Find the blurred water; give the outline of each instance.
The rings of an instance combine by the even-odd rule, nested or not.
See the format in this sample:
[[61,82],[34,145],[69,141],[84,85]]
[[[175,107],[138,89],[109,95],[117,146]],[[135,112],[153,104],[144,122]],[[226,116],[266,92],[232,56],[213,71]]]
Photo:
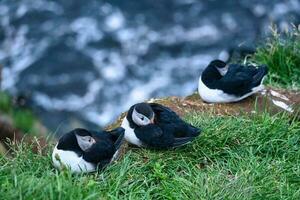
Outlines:
[[268,32],[268,28],[271,22],[277,23],[280,29],[284,29],[292,23],[300,24],[300,2],[296,0],[259,0],[222,1],[212,0],[201,1],[191,0],[139,0],[123,1],[119,0],[107,1],[91,0],[87,1],[65,0],[61,1],[31,0],[14,1],[10,0],[1,0],[0,5],[0,63],[4,66],[2,88],[13,94],[25,94],[29,96],[35,111],[41,118],[45,124],[53,130],[60,129],[66,129],[72,126],[78,126],[78,122],[83,122],[88,125],[102,126],[108,123],[134,103],[148,98],[173,95],[182,96],[189,94],[196,89],[199,75],[207,63],[212,59],[229,54],[230,49],[234,49],[239,46],[252,49],[257,41]]

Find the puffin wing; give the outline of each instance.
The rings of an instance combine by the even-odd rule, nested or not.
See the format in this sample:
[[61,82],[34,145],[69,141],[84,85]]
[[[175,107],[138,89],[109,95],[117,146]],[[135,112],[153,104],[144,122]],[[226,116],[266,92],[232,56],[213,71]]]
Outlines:
[[156,148],[157,149],[161,149],[174,148],[179,147],[191,142],[195,137],[186,137],[174,138],[173,134],[171,133],[174,131],[172,127],[160,127],[154,124],[149,125],[138,128],[135,129],[135,133],[138,138],[148,147]]
[[150,103],[150,105],[152,108],[155,114],[156,118],[159,122],[157,123],[176,123],[184,121],[173,111],[171,109],[160,104],[154,103]]
[[229,68],[227,73],[220,79],[218,85],[219,83],[218,88],[224,91],[225,93],[237,95],[242,95],[245,93],[249,92],[252,84],[253,76],[245,70],[243,69],[244,67],[237,65],[231,65]]
[[200,133],[201,132],[200,129],[199,129],[188,124],[183,121],[183,123],[179,124],[170,124],[166,123],[164,124],[160,124],[160,128],[164,131],[162,132],[170,134],[173,136],[173,140],[172,147],[176,148],[187,144],[193,141]]
[[173,137],[171,134],[165,133],[163,131],[158,125],[154,124],[150,124],[145,126],[139,127],[134,129],[134,131],[136,135],[146,146],[156,148],[162,148],[171,147],[173,143]]
[[247,65],[249,66],[245,66],[244,69],[244,70],[250,74],[251,74],[252,77],[256,75],[258,72],[259,70],[260,69],[252,65]]
[[159,104],[155,103],[150,103],[151,106],[156,115],[157,123],[161,128],[162,126],[163,130],[167,130],[173,134],[175,138],[179,138],[186,137],[186,138],[190,137],[194,137],[198,136],[201,132],[201,130],[187,123],[183,120],[173,111],[169,108]]
[[111,141],[112,139],[114,142],[114,146],[117,151],[121,146],[122,145],[125,133],[125,129],[121,127],[119,127],[115,129],[110,131],[109,133],[111,137]]
[[264,76],[268,73],[268,69],[266,65],[263,65],[256,67],[252,65],[245,66],[236,64],[231,64],[228,71],[228,75],[223,78],[227,79],[231,79],[233,77],[237,77],[234,79],[238,80],[239,85],[240,84],[243,84],[249,87],[255,87],[261,84],[261,82]]
[[113,144],[107,141],[101,140],[103,141],[99,141],[91,146],[83,155],[84,160],[85,160],[92,163],[100,163],[104,161],[106,164],[106,161],[111,160],[116,150]]
[[255,87],[261,84],[262,83],[262,79],[268,74],[268,67],[265,65],[263,65],[257,68],[257,72],[253,76],[252,86]]
[[182,146],[187,144],[193,141],[194,139],[194,137],[184,137],[180,138],[175,138],[174,141],[173,146],[174,148]]

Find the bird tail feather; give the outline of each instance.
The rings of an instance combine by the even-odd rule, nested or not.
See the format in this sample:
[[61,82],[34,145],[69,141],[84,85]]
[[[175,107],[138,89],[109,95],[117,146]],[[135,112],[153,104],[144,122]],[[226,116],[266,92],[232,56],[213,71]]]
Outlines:
[[193,137],[185,137],[181,138],[175,138],[174,140],[173,147],[179,147],[189,143],[195,138]]
[[268,70],[267,66],[263,65],[264,66],[259,67],[258,71],[253,77],[253,87],[255,87],[261,84],[262,80],[263,79],[266,74],[267,76]]

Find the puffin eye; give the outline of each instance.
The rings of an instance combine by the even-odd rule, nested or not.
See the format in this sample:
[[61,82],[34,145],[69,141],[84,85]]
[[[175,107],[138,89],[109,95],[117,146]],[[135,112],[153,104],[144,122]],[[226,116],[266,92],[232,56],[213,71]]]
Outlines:
[[141,120],[144,120],[144,117],[141,117]]

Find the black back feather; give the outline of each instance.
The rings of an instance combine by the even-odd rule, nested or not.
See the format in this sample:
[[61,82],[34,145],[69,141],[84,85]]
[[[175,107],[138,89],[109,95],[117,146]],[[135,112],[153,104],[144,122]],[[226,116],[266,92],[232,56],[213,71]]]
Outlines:
[[[137,137],[148,147],[157,148],[161,149],[162,148],[169,148],[174,147],[181,146],[193,140],[197,136],[202,132],[197,128],[185,122],[173,111],[169,108],[159,104],[155,103],[150,103],[151,108],[155,114],[155,124],[151,124],[144,126],[135,126],[134,123],[129,121],[129,123],[133,123],[134,131]],[[130,109],[128,115],[130,115]]]

